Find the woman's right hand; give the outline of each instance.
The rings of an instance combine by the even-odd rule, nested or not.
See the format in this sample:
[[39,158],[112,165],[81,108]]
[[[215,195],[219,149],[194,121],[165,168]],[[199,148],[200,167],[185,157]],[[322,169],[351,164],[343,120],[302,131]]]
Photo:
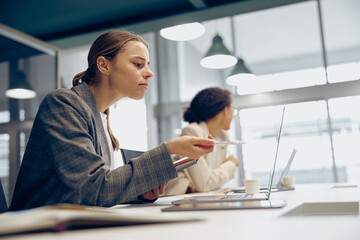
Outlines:
[[231,155],[224,161],[229,161],[233,162],[236,166],[239,166],[239,160],[234,157],[235,156]]
[[166,145],[170,154],[175,154],[188,157],[193,159],[197,159],[201,156],[208,153],[212,152],[214,147],[214,141],[211,135],[210,134],[208,138],[204,138],[189,136],[183,136],[176,138],[172,139],[166,143]]

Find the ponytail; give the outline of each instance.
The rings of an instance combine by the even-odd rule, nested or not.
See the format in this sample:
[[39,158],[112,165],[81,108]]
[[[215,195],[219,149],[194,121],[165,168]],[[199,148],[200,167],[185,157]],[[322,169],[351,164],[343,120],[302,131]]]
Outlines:
[[86,75],[86,71],[82,71],[84,72],[81,72],[75,75],[73,79],[73,86],[75,86],[79,84],[80,83],[81,83],[82,78]]
[[115,136],[113,134],[110,128],[109,119],[109,109],[110,108],[106,109],[104,113],[107,115],[107,130],[109,133],[112,144],[113,149],[115,150],[119,150],[119,143]]

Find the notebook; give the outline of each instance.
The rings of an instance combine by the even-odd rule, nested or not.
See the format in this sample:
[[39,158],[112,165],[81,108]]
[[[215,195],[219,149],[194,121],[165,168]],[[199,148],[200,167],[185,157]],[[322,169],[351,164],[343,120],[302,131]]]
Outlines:
[[[273,180],[274,177],[279,148],[281,135],[285,112],[285,107],[283,107],[281,116],[281,120],[278,128],[276,144],[275,154],[273,166],[269,178],[268,189],[266,193],[262,193],[250,195],[243,193],[224,194],[210,195],[205,195],[191,196],[178,200],[171,202],[175,205],[184,204],[191,204],[208,203],[212,203],[221,202],[219,203],[229,202],[250,201],[269,200],[270,198]],[[283,201],[279,206],[284,206],[285,202]]]
[[[294,148],[288,161],[286,166],[282,172],[279,179],[278,183],[274,186],[273,186],[271,190],[272,192],[285,191],[295,190],[295,188],[284,187],[282,184],[282,178],[287,176],[288,173],[290,169],[290,167],[297,152],[298,151]],[[242,188],[238,188],[229,190],[229,192],[242,193],[246,192],[244,187],[240,187]],[[260,187],[260,192],[267,192],[268,188],[269,187]]]
[[[132,225],[162,223],[171,223],[189,221],[198,221],[203,219],[195,216],[164,215],[163,213],[151,212],[139,210],[135,212],[127,209],[116,209],[101,207],[94,207],[69,204],[55,204],[57,205],[46,206],[25,210],[7,212],[0,214],[0,239],[5,235],[10,235],[34,232],[39,232],[52,231],[57,232],[76,229],[85,229],[101,227],[127,226]],[[61,237],[53,235],[54,238]],[[21,239],[21,237],[15,238],[13,239]]]

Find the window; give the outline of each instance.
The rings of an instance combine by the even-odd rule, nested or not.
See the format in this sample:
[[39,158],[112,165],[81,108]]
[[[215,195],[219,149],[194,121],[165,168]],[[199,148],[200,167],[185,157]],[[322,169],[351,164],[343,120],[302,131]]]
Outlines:
[[[326,99],[355,94],[349,90],[349,84],[338,84],[336,94],[323,91],[321,96],[317,96],[317,89],[328,89],[329,84],[360,79],[360,29],[358,25],[360,18],[357,10],[360,6],[360,2],[356,0],[320,0],[322,28],[319,19],[319,6],[317,1],[307,1],[203,22],[207,30],[202,37],[188,42],[176,43],[176,54],[167,54],[173,59],[171,69],[177,69],[167,76],[178,80],[179,92],[173,93],[174,89],[159,83],[159,88],[166,92],[171,92],[171,98],[163,97],[161,116],[180,114],[181,110],[173,109],[180,105],[173,104],[174,98],[186,103],[201,89],[212,86],[227,87],[239,95],[247,95],[240,99],[255,101],[261,99],[258,104],[240,102],[239,122],[230,130],[236,133],[233,139],[243,138],[247,142],[239,153],[243,156],[245,178],[260,177],[263,184],[267,183],[274,156],[276,129],[281,114],[279,113],[280,106],[271,106],[263,100],[263,96],[268,97],[272,104],[287,104],[284,132],[281,141],[277,170],[277,175],[284,168],[294,147],[298,150],[289,174],[297,176],[297,182],[304,183],[316,182],[351,181],[359,181],[359,153],[351,143],[358,142],[357,132],[359,128],[357,109],[353,107],[344,113],[346,106],[357,106],[358,97],[351,97],[346,100]],[[233,69],[211,70],[201,68],[199,61],[209,48],[216,32],[220,34],[226,47],[238,57],[242,58],[250,70],[258,76],[255,80],[242,82],[235,88],[226,85],[225,80]],[[160,123],[160,128],[171,126],[164,117]],[[331,117],[329,120],[327,103],[329,105]],[[288,89],[299,89],[299,91],[281,91]],[[174,107],[166,110],[166,104]],[[161,44],[160,52],[166,49]],[[230,26],[234,22],[234,33]],[[241,170],[237,176],[243,178]],[[346,152],[352,157],[345,157]],[[173,129],[166,128],[169,133]],[[266,95],[259,94],[267,91]]]
[[356,0],[322,0],[321,3],[323,19],[325,45],[328,64],[328,74],[329,82],[340,82],[360,79],[360,68],[359,64],[360,54],[360,30],[359,26],[360,20],[360,16],[358,13],[358,9],[360,9],[360,1]]
[[136,150],[143,151],[147,150],[147,127],[146,106],[144,100],[133,100],[128,98],[124,98],[115,103],[110,109],[110,125],[112,130],[114,134],[118,140],[121,148],[131,149]]
[[359,146],[360,140],[360,110],[358,106],[360,101],[360,96],[352,97],[333,99],[329,99],[329,107],[332,124],[335,157],[337,168],[345,170],[346,176],[346,180],[350,182],[360,182],[360,150]]
[[249,69],[258,77],[253,81],[246,81],[240,82],[237,88],[238,94],[247,94],[317,85],[326,83],[325,74],[321,50],[321,38],[316,1],[308,1],[304,2],[235,16],[235,31],[237,50],[237,55],[243,58]]
[[[289,175],[295,175],[298,183],[333,182],[332,161],[330,139],[328,131],[326,105],[325,101],[312,102],[292,104],[287,105],[285,114],[284,123],[279,149],[277,167],[277,176],[286,165],[293,149],[297,149],[297,153],[291,167]],[[248,143],[243,146],[243,155],[246,178],[260,178],[261,182],[267,184],[269,175],[274,159],[277,129],[280,120],[281,112],[281,106],[268,107],[240,110],[240,117],[241,127],[243,130],[243,140]],[[342,179],[347,178],[342,175]]]

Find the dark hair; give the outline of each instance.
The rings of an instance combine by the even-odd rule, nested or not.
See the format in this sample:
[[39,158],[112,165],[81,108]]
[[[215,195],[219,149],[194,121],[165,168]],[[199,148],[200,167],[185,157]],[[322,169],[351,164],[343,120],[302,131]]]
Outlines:
[[[87,70],[80,73],[74,76],[73,81],[73,86],[77,85],[83,81],[90,85],[94,84],[101,79],[97,77],[98,70],[97,65],[97,59],[102,56],[109,60],[113,60],[117,54],[123,50],[126,43],[130,41],[135,41],[142,42],[148,48],[148,43],[141,37],[126,31],[109,31],[104,33],[97,38],[92,45],[89,51],[87,61],[88,59],[88,66]],[[105,112],[108,117],[108,130],[112,143],[114,149],[119,150],[119,143],[113,134],[109,126],[109,108]]]
[[231,92],[227,90],[216,87],[207,88],[197,93],[191,102],[189,107],[186,108],[183,115],[184,120],[190,123],[194,122],[198,123],[210,119],[215,116],[226,107],[230,106],[232,101],[231,96]]

